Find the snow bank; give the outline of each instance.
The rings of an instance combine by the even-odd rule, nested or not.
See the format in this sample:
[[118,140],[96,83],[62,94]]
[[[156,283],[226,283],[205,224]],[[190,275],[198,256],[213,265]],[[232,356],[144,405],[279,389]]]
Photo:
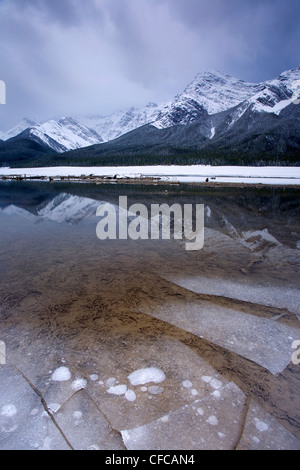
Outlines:
[[0,176],[10,176],[14,175],[18,176],[37,177],[57,177],[64,176],[79,177],[83,175],[104,177],[105,176],[112,177],[116,175],[121,178],[156,177],[167,181],[190,182],[203,182],[208,178],[215,182],[246,183],[255,184],[259,183],[266,184],[300,184],[300,167],[276,167],[272,166],[262,167],[228,166],[207,166],[203,165],[177,166],[160,165],[156,166],[100,167],[58,167],[24,168],[16,169],[0,168]]

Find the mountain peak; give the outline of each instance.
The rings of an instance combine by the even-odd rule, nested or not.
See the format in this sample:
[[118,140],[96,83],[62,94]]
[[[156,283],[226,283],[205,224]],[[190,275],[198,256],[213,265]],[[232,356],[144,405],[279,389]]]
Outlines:
[[191,123],[203,118],[206,114],[213,115],[227,110],[236,106],[242,102],[248,99],[261,89],[261,85],[246,82],[235,78],[217,71],[205,71],[205,72],[197,74],[193,81],[189,83],[182,93],[176,96],[174,100],[168,104],[153,125],[158,128],[170,127],[174,125]]
[[217,78],[224,79],[229,79],[233,78],[229,75],[228,75],[216,70],[207,70],[203,72],[199,72],[195,77],[194,81],[197,81],[205,79],[215,79],[213,78],[219,79]]
[[57,117],[39,124],[27,118],[23,119],[17,126],[6,133],[0,133],[0,138],[6,140],[19,134],[27,129],[30,136],[44,143],[59,152],[79,148],[112,140],[133,130],[148,124],[161,129],[176,126],[182,126],[192,123],[206,123],[207,128],[205,136],[214,140],[219,133],[215,123],[219,120],[218,114],[226,111],[226,116],[231,116],[223,129],[231,127],[242,118],[246,111],[253,112],[278,114],[293,101],[296,81],[300,80],[300,67],[283,72],[275,79],[256,84],[248,82],[223,73],[217,70],[207,70],[197,74],[181,93],[174,97],[172,101],[159,105],[150,101],[143,109],[133,106],[121,111],[105,116],[98,115],[84,116],[67,116]]
[[3,134],[2,138],[4,139],[2,140],[7,140],[19,134],[28,128],[32,126],[38,125],[36,124],[38,123],[33,120],[27,118],[23,118],[21,122],[19,122],[16,126],[4,133]]

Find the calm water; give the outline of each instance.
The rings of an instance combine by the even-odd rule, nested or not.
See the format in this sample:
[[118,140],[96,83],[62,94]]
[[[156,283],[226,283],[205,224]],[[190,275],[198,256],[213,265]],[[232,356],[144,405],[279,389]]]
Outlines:
[[[9,182],[0,184],[0,339],[6,344],[6,365],[0,366],[0,407],[3,411],[0,417],[0,448],[40,448],[48,441],[51,448],[72,447],[119,449],[160,448],[189,449],[212,448],[277,448],[287,446],[297,448],[300,437],[300,366],[292,362],[292,343],[299,339],[300,202],[300,189],[268,188],[218,188],[187,186],[152,186]],[[96,235],[96,209],[102,201],[118,206],[119,196],[128,196],[128,205],[139,203],[150,209],[151,204],[205,204],[205,241],[202,251],[187,251],[183,240],[99,240]],[[42,397],[54,423],[59,425],[61,435],[55,438],[49,426],[45,429],[37,419],[36,405],[28,409],[26,393],[18,384],[21,375]],[[130,381],[129,375],[142,368],[147,379],[134,386]],[[61,382],[52,378],[56,370],[70,373]],[[152,371],[165,374],[160,382],[146,375]],[[80,416],[89,424],[81,427],[83,435],[78,435]],[[98,409],[99,422],[92,418]]]

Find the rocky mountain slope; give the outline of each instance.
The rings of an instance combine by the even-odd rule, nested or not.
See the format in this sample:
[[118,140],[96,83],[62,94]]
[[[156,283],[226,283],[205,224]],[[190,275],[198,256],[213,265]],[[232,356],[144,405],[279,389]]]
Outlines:
[[[12,135],[28,123],[29,127],[12,139],[0,143],[0,163],[5,161],[5,154],[9,149],[12,153],[16,142],[25,141],[32,141],[62,155],[44,161],[38,156],[39,163],[43,165],[52,165],[59,162],[66,164],[130,164],[169,163],[173,161],[177,163],[231,163],[256,164],[267,163],[298,164],[300,160],[300,117],[299,113],[300,67],[284,72],[275,79],[257,84],[249,83],[218,72],[206,72],[198,75],[185,89],[170,102],[162,105],[150,104],[141,110],[134,108],[105,117],[97,116],[51,120],[41,124],[31,123],[25,120],[20,126],[5,135]],[[37,162],[34,154],[31,162]]]

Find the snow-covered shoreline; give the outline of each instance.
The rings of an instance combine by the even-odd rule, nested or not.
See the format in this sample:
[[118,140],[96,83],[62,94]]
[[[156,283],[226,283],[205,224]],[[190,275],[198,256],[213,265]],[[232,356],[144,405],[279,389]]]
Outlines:
[[184,183],[200,183],[208,181],[219,183],[265,184],[282,185],[300,185],[300,167],[280,167],[270,166],[264,167],[230,166],[208,166],[202,165],[180,166],[164,166],[134,166],[122,167],[118,166],[112,167],[74,167],[70,166],[60,167],[18,168],[0,168],[0,177],[8,178],[12,177],[41,178],[51,178],[70,177],[79,178],[84,175],[88,177],[111,178],[121,179],[154,178],[164,181]]

